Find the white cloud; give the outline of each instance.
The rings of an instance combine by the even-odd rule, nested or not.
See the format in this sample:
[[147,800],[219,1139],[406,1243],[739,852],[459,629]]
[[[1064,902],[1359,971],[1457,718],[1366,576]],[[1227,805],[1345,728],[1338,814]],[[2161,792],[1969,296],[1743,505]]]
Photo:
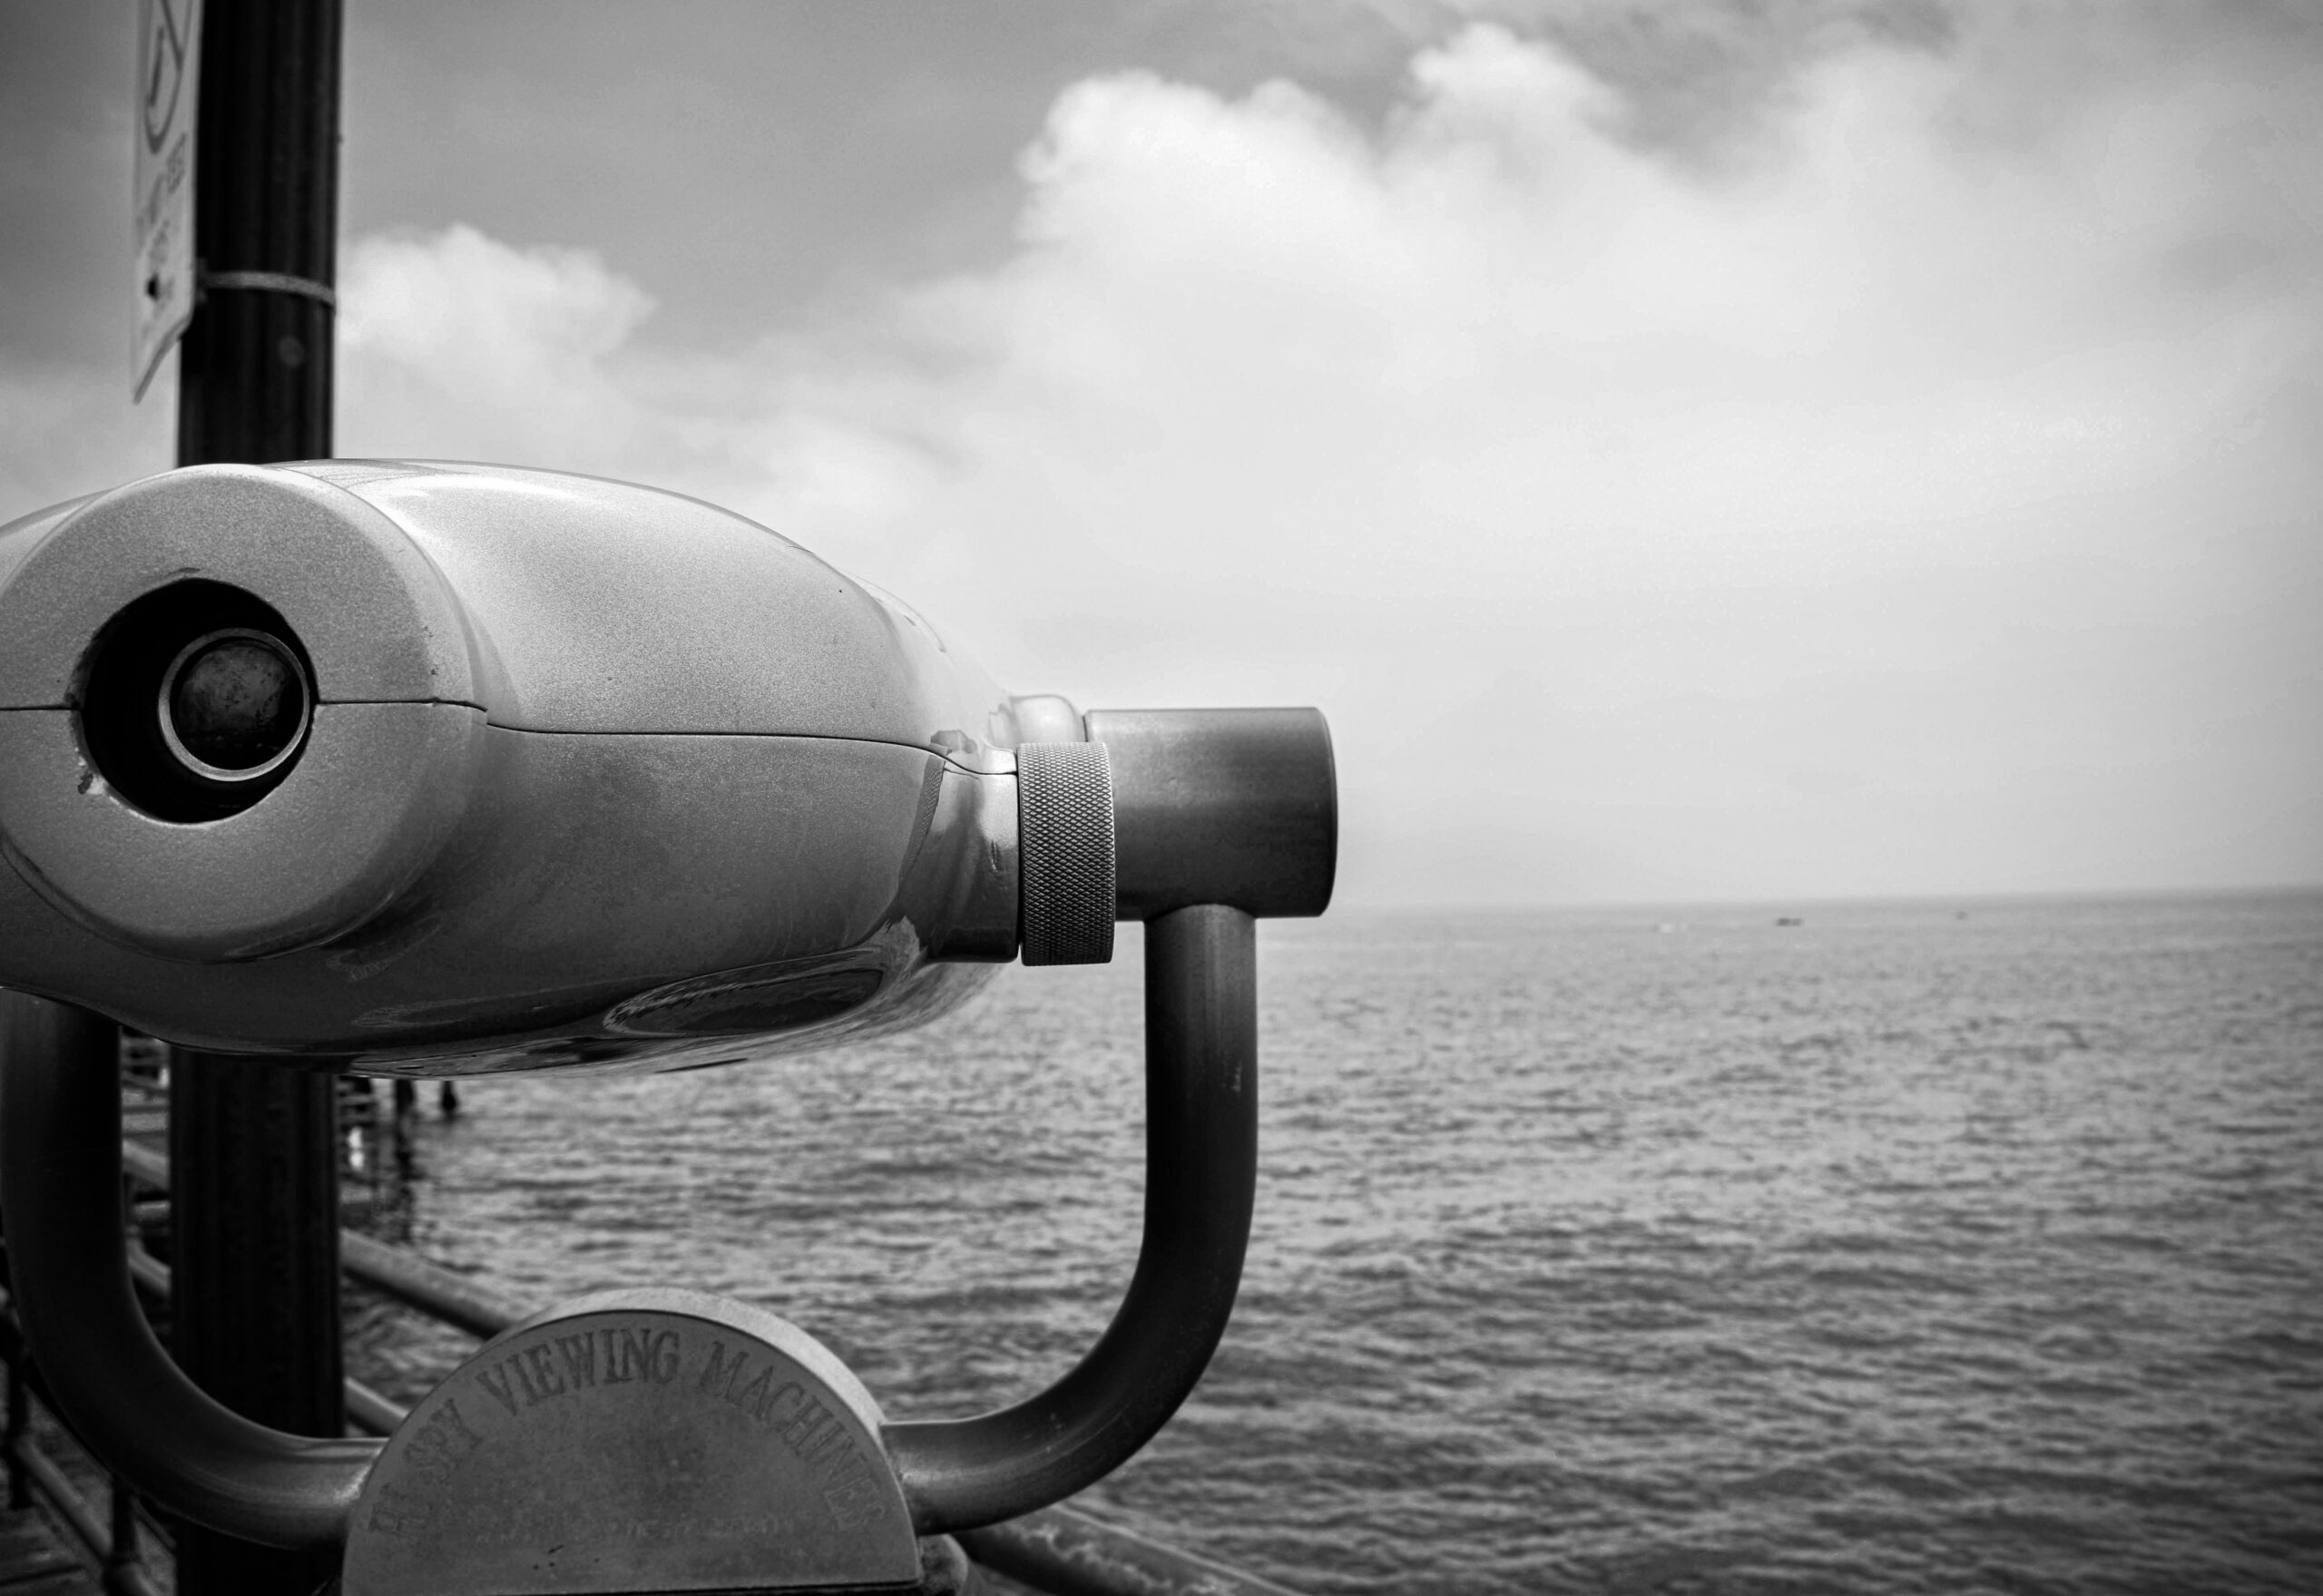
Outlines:
[[338,406],[356,429],[392,436],[423,434],[483,458],[537,459],[549,453],[593,455],[632,447],[625,440],[663,426],[611,365],[653,308],[651,298],[585,250],[549,248],[518,250],[463,225],[436,234],[377,236],[356,241],[342,269]]
[[2314,738],[2323,473],[2308,462],[2318,402],[2320,83],[2297,57],[2179,57],[2082,87],[2029,130],[1995,113],[1985,38],[1941,57],[1855,48],[1809,72],[1754,163],[1707,177],[1624,142],[1615,95],[1551,48],[1482,26],[1417,56],[1403,111],[1376,137],[1287,83],[1234,101],[1138,74],[1077,84],[1025,159],[1021,249],[1000,269],[925,286],[866,323],[777,334],[740,327],[736,349],[705,357],[655,347],[647,296],[583,252],[504,245],[471,230],[358,241],[346,271],[341,451],[497,457],[637,477],[734,504],[902,593],[975,646],[1007,681],[1096,702],[1319,700],[1341,738],[1354,891],[1396,896],[1887,890],[2161,884],[2323,875],[2323,739]]
[[98,371],[48,362],[0,367],[0,524],[79,495],[107,489],[130,477],[168,468],[173,446],[174,411],[166,396],[174,393],[174,357],[155,378],[142,407],[132,404],[125,354],[120,367]]

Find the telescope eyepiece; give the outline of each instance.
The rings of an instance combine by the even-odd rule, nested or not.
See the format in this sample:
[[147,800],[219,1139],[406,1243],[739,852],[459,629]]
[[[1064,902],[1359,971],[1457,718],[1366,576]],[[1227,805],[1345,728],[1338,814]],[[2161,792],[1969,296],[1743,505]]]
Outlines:
[[80,738],[90,762],[119,798],[157,819],[182,824],[219,819],[250,808],[281,782],[298,762],[311,728],[317,691],[307,653],[280,614],[246,591],[195,579],[172,584],[132,602],[99,632],[84,661],[78,704]]
[[287,643],[263,630],[238,627],[217,630],[187,643],[165,669],[155,705],[162,736],[167,750],[196,778],[230,786],[263,779],[294,758],[307,727],[311,700],[302,665]]

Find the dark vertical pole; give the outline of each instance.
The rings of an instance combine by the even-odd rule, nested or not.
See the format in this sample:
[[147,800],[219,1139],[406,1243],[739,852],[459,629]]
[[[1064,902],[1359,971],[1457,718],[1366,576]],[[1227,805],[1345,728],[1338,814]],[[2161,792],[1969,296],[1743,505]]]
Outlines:
[[328,456],[331,446],[338,129],[341,0],[208,0],[205,10],[197,142],[195,251],[202,276],[223,282],[205,289],[181,346],[178,464],[282,461]]
[[[330,452],[341,0],[207,0],[202,39],[197,156],[195,250],[206,285],[181,347],[178,463],[266,462],[327,456]],[[332,1437],[344,1433],[338,1282],[336,1089],[330,1075],[180,1049],[172,1055],[171,1137],[173,1173],[172,1353],[191,1379],[240,1413],[283,1430]],[[178,1537],[178,1591],[186,1596],[307,1596],[337,1572],[335,1555],[265,1549],[187,1524]]]

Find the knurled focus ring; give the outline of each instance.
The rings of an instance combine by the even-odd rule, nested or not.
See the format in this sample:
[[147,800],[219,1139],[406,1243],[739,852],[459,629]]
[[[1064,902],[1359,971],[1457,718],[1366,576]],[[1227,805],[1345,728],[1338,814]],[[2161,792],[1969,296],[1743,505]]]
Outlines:
[[1112,958],[1116,901],[1114,809],[1109,757],[1103,743],[1026,743],[1017,749],[1022,961],[1027,965],[1104,963]]

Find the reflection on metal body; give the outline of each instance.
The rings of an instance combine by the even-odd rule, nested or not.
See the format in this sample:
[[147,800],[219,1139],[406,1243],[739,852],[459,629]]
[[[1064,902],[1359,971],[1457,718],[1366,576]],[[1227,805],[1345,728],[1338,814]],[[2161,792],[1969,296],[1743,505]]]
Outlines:
[[635,1289],[582,1298],[529,1320],[489,1342],[412,1409],[366,1481],[351,1523],[342,1587],[346,1596],[430,1596],[461,1589],[527,1596],[605,1591],[730,1591],[746,1588],[916,1589],[919,1551],[893,1475],[877,1444],[878,1409],[858,1382],[812,1337],[769,1312],[698,1292]]

